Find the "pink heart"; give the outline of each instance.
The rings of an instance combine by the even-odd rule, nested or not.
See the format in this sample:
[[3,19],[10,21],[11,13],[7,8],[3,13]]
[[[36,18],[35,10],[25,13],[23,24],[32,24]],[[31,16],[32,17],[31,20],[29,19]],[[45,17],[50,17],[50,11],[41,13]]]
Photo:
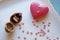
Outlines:
[[34,19],[40,19],[47,15],[49,10],[49,8],[47,7],[40,6],[40,4],[35,2],[34,2],[32,3],[31,3],[30,7],[31,13]]

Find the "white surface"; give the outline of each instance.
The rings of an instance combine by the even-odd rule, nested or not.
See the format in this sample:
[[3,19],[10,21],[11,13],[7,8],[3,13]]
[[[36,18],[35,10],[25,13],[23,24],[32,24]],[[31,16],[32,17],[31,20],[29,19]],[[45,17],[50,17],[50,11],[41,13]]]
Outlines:
[[[23,40],[23,37],[27,37],[29,39],[26,40],[33,40],[34,37],[37,37],[38,39],[38,40],[42,39],[40,40],[46,40],[46,36],[49,36],[52,40],[53,39],[56,37],[60,37],[60,23],[59,19],[60,21],[58,14],[57,16],[56,12],[49,2],[48,0],[14,0],[16,1],[12,0],[7,0],[9,1],[2,1],[0,4],[0,40],[12,40],[10,39],[18,40],[17,37],[18,36],[19,36],[20,34],[21,38],[20,40]],[[23,15],[22,23],[23,21],[25,24],[26,25],[22,26],[22,30],[28,31],[32,31],[35,32],[40,31],[38,30],[42,28],[41,22],[39,23],[40,27],[39,29],[35,29],[32,25],[31,21],[33,20],[30,12],[30,3],[32,2],[38,2],[42,4],[40,5],[47,5],[49,8],[49,13],[46,19],[42,21],[45,21],[47,25],[48,20],[49,22],[50,20],[52,24],[50,28],[49,29],[52,31],[49,33],[47,33],[45,37],[40,38],[39,36],[31,35],[33,36],[28,35],[28,37],[27,35],[22,33],[21,30],[18,29],[18,27],[16,27],[15,32],[11,35],[10,35],[6,33],[4,27],[5,29],[5,23],[10,21],[9,20],[9,19],[12,14],[16,12],[21,12]],[[44,31],[46,31],[45,29]],[[47,29],[48,29],[49,28],[47,28]]]

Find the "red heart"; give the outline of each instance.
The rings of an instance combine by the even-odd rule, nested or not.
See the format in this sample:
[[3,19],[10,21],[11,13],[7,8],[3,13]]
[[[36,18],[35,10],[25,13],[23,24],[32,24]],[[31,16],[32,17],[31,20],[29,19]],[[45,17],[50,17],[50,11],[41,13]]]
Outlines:
[[41,5],[35,2],[33,2],[30,6],[31,13],[34,19],[40,19],[48,14],[49,8],[48,7],[44,7],[40,6]]

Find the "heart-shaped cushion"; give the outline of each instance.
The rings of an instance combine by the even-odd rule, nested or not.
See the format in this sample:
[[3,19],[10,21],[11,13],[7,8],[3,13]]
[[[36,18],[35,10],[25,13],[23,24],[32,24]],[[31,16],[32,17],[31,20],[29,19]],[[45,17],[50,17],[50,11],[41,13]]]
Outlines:
[[47,15],[49,10],[49,8],[47,7],[42,6],[38,3],[35,2],[31,3],[30,7],[31,13],[34,19],[40,19]]

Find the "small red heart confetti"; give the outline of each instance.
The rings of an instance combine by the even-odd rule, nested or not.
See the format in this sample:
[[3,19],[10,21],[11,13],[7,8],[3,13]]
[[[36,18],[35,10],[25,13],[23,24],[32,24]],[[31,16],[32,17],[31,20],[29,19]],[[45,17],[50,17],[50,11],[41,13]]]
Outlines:
[[45,36],[46,35],[45,31],[42,30],[44,29],[41,29],[39,34],[42,36]]
[[38,26],[37,24],[36,28],[40,27]]
[[38,35],[41,37],[43,35]]
[[46,25],[43,25],[43,29],[46,29]]
[[34,40],[37,40],[37,38],[34,38]]
[[48,14],[49,8],[47,7],[42,6],[38,3],[34,2],[32,2],[30,6],[31,13],[33,17],[33,18],[37,20],[37,19],[41,19],[42,18]]
[[50,24],[48,24],[48,27],[50,27]]
[[59,40],[59,37],[55,38],[58,40]]
[[38,35],[40,32],[37,32]]
[[51,22],[48,22],[48,24],[51,24]]
[[49,39],[48,35],[46,38]]
[[29,34],[29,32],[26,33]]
[[26,40],[26,37],[24,37],[24,40]]
[[21,27],[18,28],[21,30]]
[[21,24],[24,25],[23,21]]
[[47,32],[50,32],[50,30],[47,30]]
[[21,32],[24,33],[24,30]]
[[49,40],[51,40],[50,38]]
[[45,22],[42,22],[42,24],[45,24]]
[[35,23],[33,20],[32,23]]
[[33,25],[34,26],[36,26],[35,22]]
[[20,36],[18,36],[18,39],[20,39]]
[[30,32],[31,35],[33,35],[33,32]]
[[48,22],[48,28],[51,24],[51,22]]
[[[44,30],[45,28],[46,30],[46,26],[47,27],[45,22],[42,22],[43,27],[42,25],[43,29],[41,29],[37,32],[36,33],[27,31],[25,32],[25,31],[26,30],[22,30],[22,33],[26,34],[25,33],[26,33],[28,35],[29,33],[30,36],[34,34],[36,35],[34,36],[45,37],[46,37],[47,40],[53,40],[49,38],[47,34],[47,36],[45,36],[46,34]],[[34,22],[36,21],[32,21],[33,26],[34,26],[39,29],[39,25]],[[20,31],[22,27],[20,26],[23,25],[25,24],[22,22],[21,25],[19,25],[19,27]],[[52,39],[55,40],[59,40],[59,37],[54,38],[56,39]],[[51,22],[48,22],[49,27],[51,24]],[[25,37],[22,39],[27,40],[27,38]],[[47,31],[48,32],[50,32],[49,28]],[[20,39],[20,36],[18,36],[18,39]],[[37,38],[34,38],[34,40],[37,40]]]
[[38,34],[39,33],[35,33],[36,37]]
[[43,30],[44,29],[39,30],[42,32]]

